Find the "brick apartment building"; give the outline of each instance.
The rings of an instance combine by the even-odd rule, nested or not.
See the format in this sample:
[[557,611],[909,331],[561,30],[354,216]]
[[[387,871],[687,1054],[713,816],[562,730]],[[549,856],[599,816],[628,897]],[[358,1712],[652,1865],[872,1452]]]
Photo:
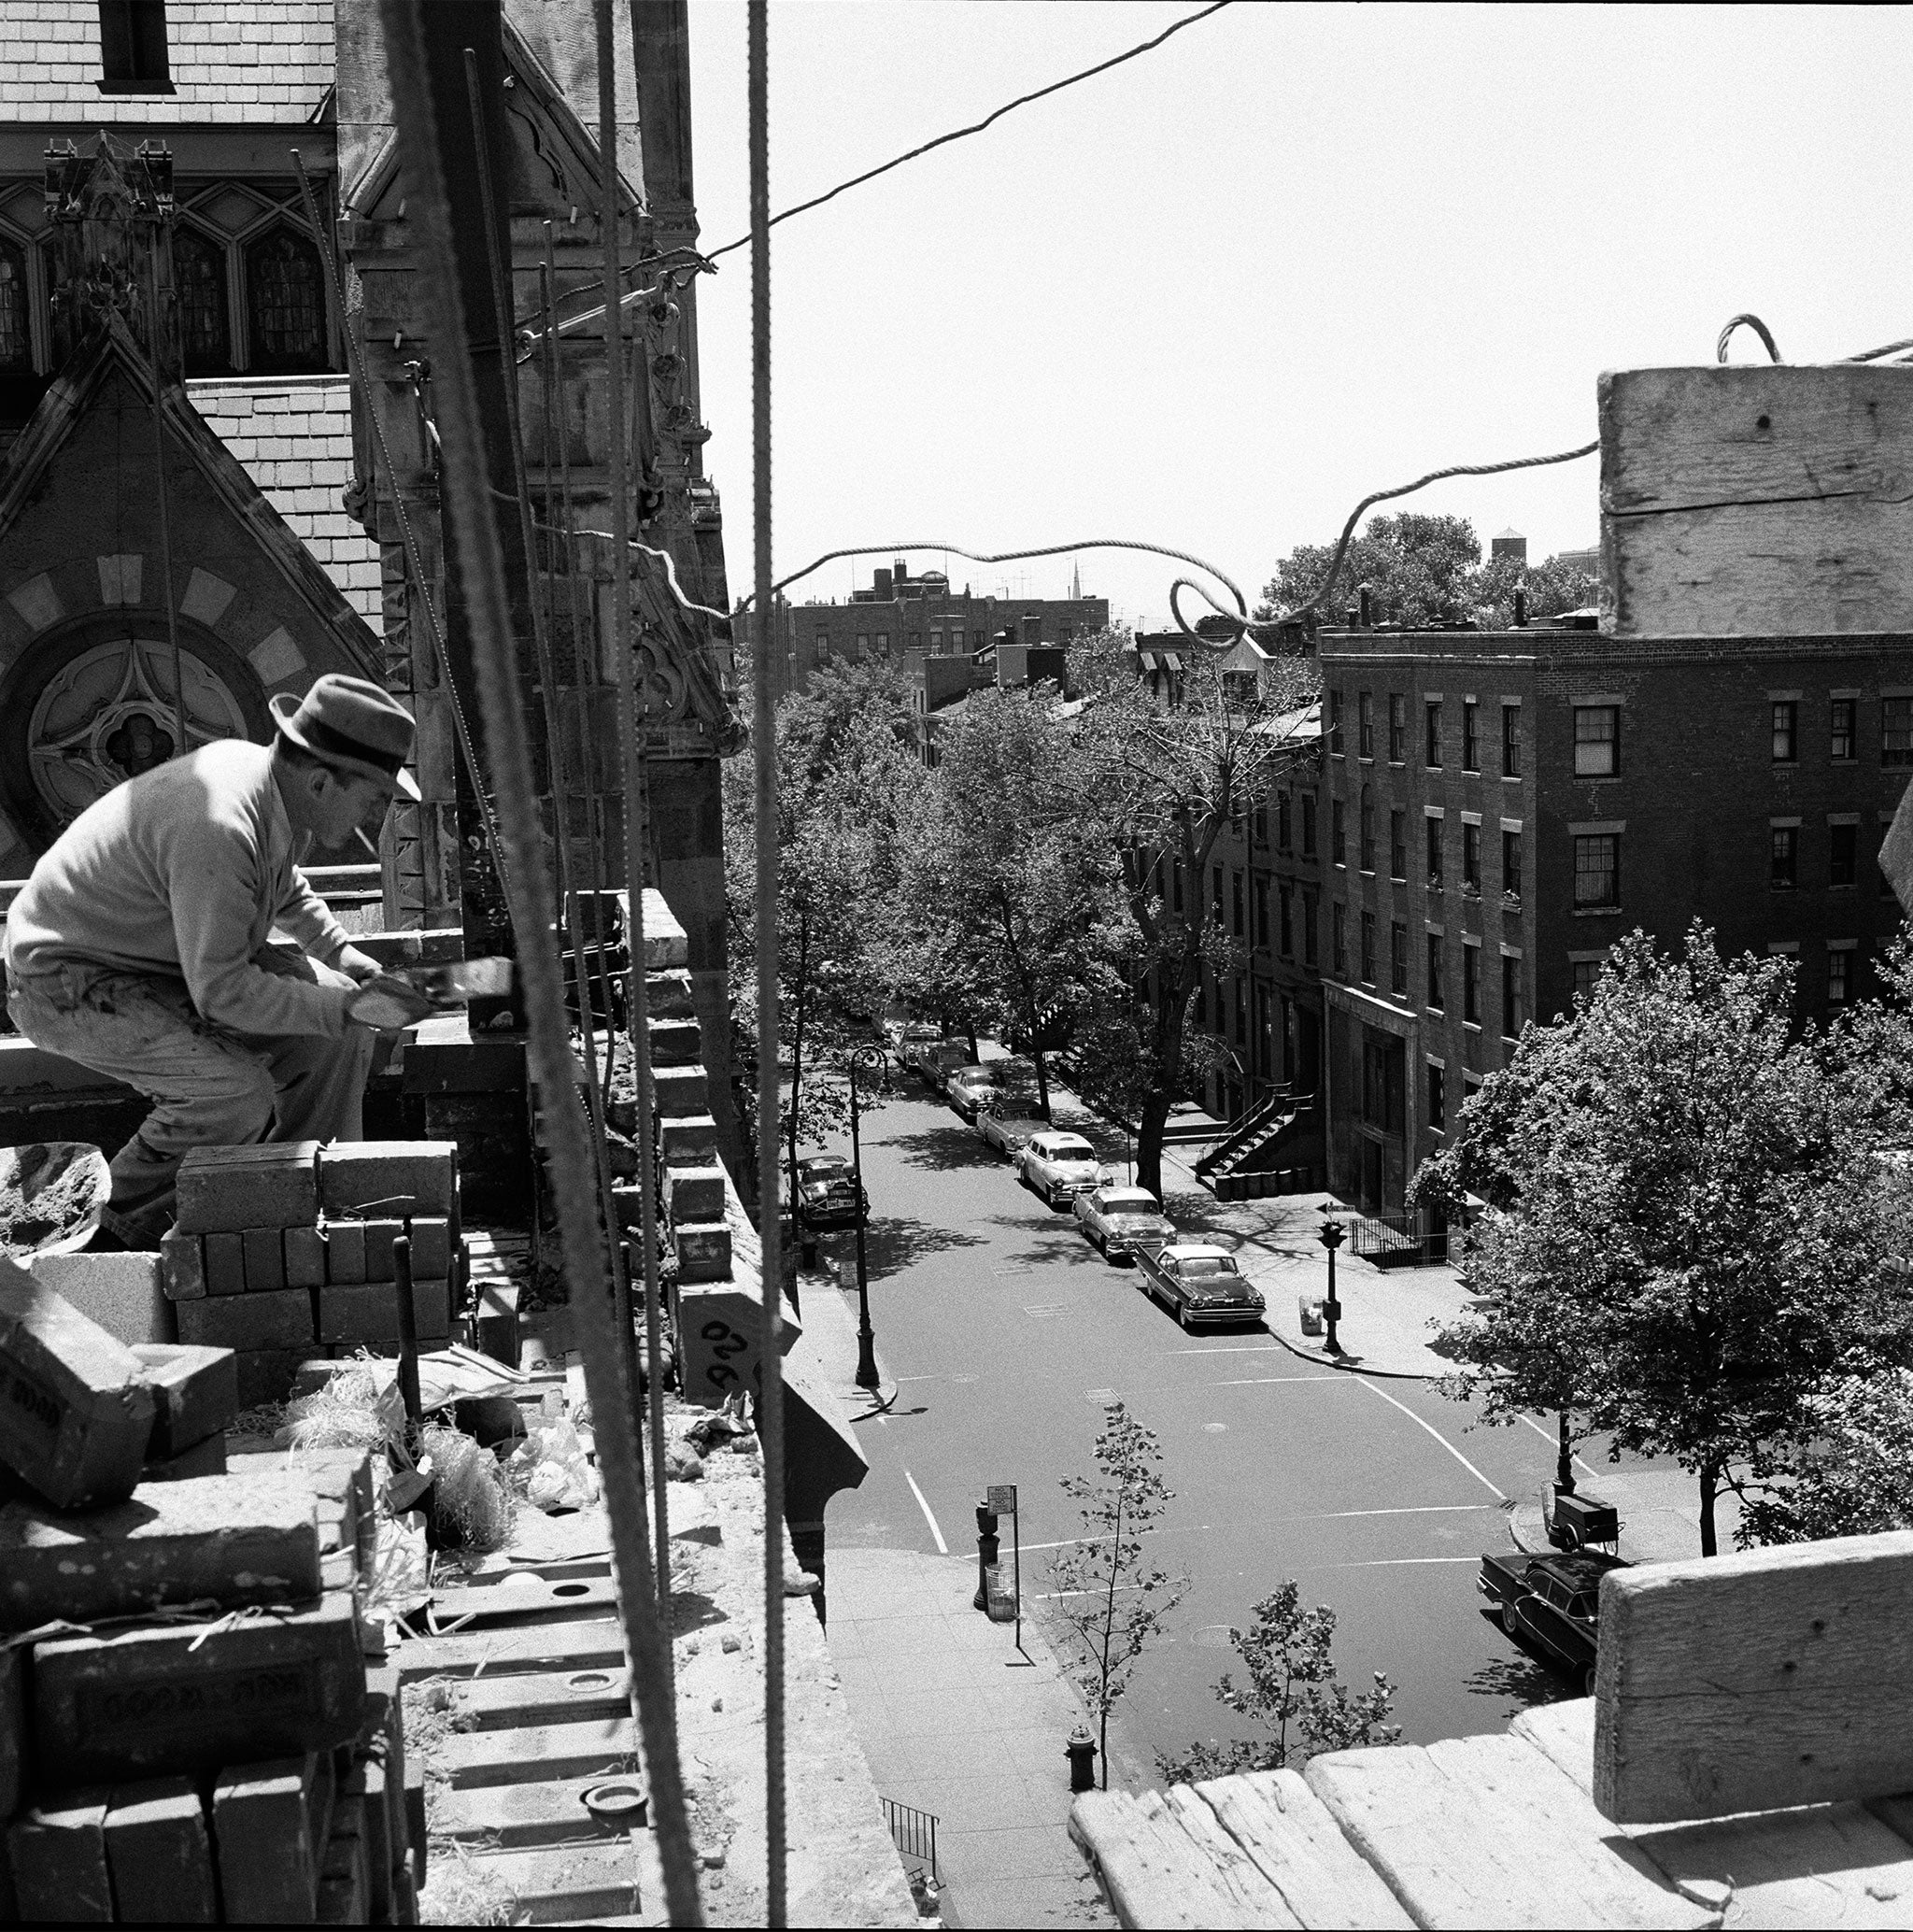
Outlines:
[[[1783,953],[1796,959],[1799,1016],[1819,1022],[1878,987],[1878,959],[1902,918],[1876,856],[1913,766],[1913,642],[1901,634],[1625,637],[1578,625],[1494,632],[1329,631],[1316,640],[1324,690],[1314,753],[1216,845],[1208,880],[1172,882],[1176,898],[1198,891],[1248,953],[1243,973],[1202,986],[1194,1018],[1222,1039],[1229,1058],[1203,1098],[1219,1118],[1238,1119],[1280,1087],[1319,1097],[1328,1184],[1372,1211],[1396,1211],[1415,1166],[1437,1150],[1465,1096],[1507,1060],[1526,1020],[1553,1021],[1591,987],[1611,945],[1637,926],[1671,948],[1696,917],[1714,929],[1725,951]],[[1139,638],[1139,675],[1165,677],[1187,639]]]
[[[823,602],[779,605],[778,625],[782,648],[772,660],[779,695],[806,689],[811,673],[830,663],[894,661],[924,687],[924,711],[933,711],[970,689],[973,680],[948,671],[913,672],[913,666],[933,660],[987,655],[1000,640],[1014,647],[1062,647],[1079,634],[1108,627],[1108,600],[1079,596],[1057,600],[976,596],[967,587],[956,592],[944,573],[931,571],[912,576],[900,557],[874,571],[871,587],[854,591],[849,603]],[[740,655],[757,652],[756,612],[748,610],[733,618],[733,636]]]

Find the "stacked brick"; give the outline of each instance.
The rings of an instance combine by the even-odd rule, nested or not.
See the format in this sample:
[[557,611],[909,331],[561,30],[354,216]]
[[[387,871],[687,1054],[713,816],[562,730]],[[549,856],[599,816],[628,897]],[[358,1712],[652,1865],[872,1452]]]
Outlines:
[[163,1286],[174,1303],[180,1341],[232,1348],[236,1353],[241,1407],[285,1399],[300,1365],[317,1351],[393,1350],[399,1336],[394,1242],[410,1237],[415,1322],[421,1347],[441,1348],[451,1337],[460,1244],[455,1144],[408,1141],[336,1144],[322,1150],[317,1142],[191,1151],[178,1172],[178,1220],[163,1245]]
[[180,1474],[179,1460],[222,1434],[237,1397],[232,1353],[203,1345],[131,1351],[23,1269],[0,1264],[0,1921],[411,1924],[422,1876],[422,1783],[406,1782],[396,1668],[367,1670],[361,1607],[377,1541],[371,1464],[361,1450],[249,1456],[232,1473]]

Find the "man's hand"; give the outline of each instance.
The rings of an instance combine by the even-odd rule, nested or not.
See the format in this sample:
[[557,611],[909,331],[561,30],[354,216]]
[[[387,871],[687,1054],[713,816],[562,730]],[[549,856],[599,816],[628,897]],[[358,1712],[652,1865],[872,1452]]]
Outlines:
[[347,1002],[346,1010],[348,1019],[376,1030],[391,1030],[413,1025],[440,1011],[439,1005],[405,980],[381,973],[363,983]]
[[335,969],[363,987],[385,975],[385,969],[376,959],[348,943],[341,948],[333,963]]

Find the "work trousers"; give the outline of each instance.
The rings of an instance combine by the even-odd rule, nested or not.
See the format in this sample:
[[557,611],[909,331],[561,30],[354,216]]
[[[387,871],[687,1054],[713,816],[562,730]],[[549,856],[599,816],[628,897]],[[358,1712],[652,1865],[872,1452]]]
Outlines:
[[[141,1128],[112,1158],[112,1207],[143,1221],[142,1232],[155,1235],[170,1224],[174,1177],[186,1152],[193,1146],[362,1139],[362,1097],[374,1044],[372,1031],[348,1023],[341,1038],[319,1035],[257,1036],[229,1030],[200,1016],[181,979],[71,963],[47,973],[9,977],[7,1009],[18,1030],[35,1044],[131,1086],[155,1103]],[[354,983],[290,946],[268,945],[253,958],[262,970],[343,988]]]

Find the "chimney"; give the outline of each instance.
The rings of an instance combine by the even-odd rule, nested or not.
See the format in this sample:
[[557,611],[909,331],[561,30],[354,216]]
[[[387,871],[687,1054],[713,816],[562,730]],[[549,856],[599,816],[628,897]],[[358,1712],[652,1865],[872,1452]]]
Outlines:
[[873,574],[874,599],[879,602],[890,602],[893,595],[891,572],[888,568],[877,567]]
[[1021,640],[1026,647],[1033,647],[1041,645],[1042,620],[1040,616],[1027,615],[1020,618]]
[[900,557],[894,560],[893,568],[893,580],[897,594],[900,596],[909,579],[906,559]]

